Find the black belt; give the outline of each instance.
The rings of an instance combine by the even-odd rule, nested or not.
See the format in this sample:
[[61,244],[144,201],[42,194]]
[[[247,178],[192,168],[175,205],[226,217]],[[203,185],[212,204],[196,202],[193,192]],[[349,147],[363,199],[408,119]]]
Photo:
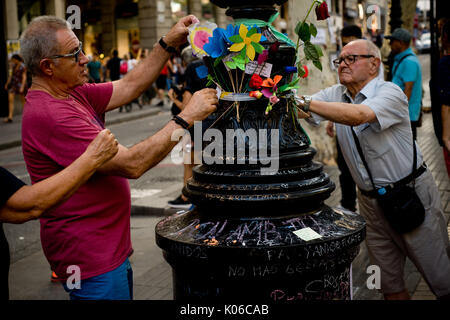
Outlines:
[[[391,189],[392,189],[399,186],[400,185],[404,185],[409,183],[413,180],[417,178],[425,172],[427,168],[427,166],[424,162],[421,166],[412,173],[404,178],[396,182],[389,185],[385,186],[384,187],[388,193]],[[369,197],[374,198],[378,196],[377,190],[372,190],[368,191],[360,189],[359,189],[362,194]]]

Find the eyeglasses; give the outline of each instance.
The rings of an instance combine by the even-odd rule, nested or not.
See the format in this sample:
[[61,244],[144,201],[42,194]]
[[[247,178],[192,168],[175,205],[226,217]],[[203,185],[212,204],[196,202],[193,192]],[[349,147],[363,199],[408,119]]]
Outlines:
[[67,54],[63,55],[55,55],[47,58],[51,59],[62,58],[66,58],[75,57],[75,62],[78,63],[79,55],[82,51],[84,55],[84,53],[82,49],[82,42],[80,41],[78,50],[72,53]]
[[347,55],[349,56],[339,58],[332,61],[334,65],[337,69],[343,60],[347,66],[354,63],[357,59],[357,57],[368,58],[375,57],[372,55]]

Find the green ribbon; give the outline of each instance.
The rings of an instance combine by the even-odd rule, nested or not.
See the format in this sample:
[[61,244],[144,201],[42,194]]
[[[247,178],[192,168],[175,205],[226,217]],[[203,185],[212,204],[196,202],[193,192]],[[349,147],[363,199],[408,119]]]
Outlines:
[[293,47],[296,47],[295,43],[284,34],[277,30],[272,24],[278,16],[279,12],[274,13],[267,22],[263,20],[257,19],[235,19],[235,24],[243,24],[248,27],[252,27],[255,25],[258,27],[267,27],[270,29],[277,39],[285,42],[289,45]]

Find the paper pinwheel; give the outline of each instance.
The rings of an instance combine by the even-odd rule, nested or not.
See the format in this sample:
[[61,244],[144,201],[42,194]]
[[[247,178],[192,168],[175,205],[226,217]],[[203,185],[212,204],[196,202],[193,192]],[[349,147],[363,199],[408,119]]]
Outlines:
[[202,57],[208,55],[208,54],[204,49],[205,44],[208,44],[209,38],[213,36],[213,30],[217,28],[216,24],[209,22],[199,23],[192,25],[188,28],[189,34],[188,39],[191,46],[194,54],[198,57]]

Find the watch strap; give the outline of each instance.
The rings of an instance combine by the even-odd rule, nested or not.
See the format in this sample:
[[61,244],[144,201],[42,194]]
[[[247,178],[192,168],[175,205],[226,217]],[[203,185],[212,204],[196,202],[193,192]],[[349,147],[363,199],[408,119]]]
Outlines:
[[160,37],[159,43],[163,49],[165,49],[167,52],[172,53],[176,53],[177,51],[174,47],[170,46],[168,46],[168,44],[163,40],[163,36],[161,39]]
[[180,117],[181,116],[176,115],[171,119],[176,123],[185,129],[188,129],[190,125],[189,124],[189,123]]

